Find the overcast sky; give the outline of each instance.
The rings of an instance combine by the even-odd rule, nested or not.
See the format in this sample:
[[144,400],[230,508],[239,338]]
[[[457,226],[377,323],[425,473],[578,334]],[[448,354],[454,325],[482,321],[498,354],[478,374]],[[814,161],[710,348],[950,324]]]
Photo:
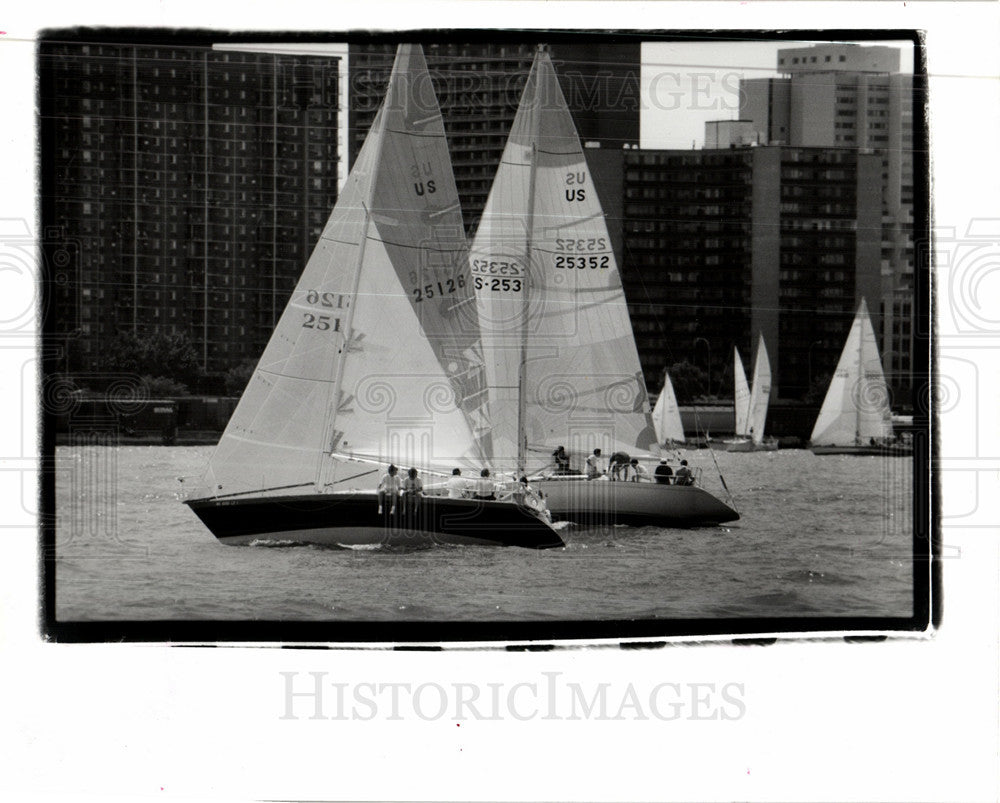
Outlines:
[[[641,54],[642,74],[641,148],[682,148],[701,147],[704,140],[704,125],[706,121],[736,119],[739,115],[739,80],[776,76],[777,50],[810,46],[814,42],[772,41],[745,41],[689,43],[644,43]],[[901,51],[900,72],[912,72],[913,44],[904,41],[863,43],[899,47]]]

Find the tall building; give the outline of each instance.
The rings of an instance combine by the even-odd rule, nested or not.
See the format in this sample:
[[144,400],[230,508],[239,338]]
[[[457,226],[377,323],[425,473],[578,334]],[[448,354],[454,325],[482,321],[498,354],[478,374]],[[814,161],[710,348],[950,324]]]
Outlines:
[[877,296],[869,299],[869,307],[881,313],[881,348],[886,378],[903,400],[911,398],[913,386],[914,289],[914,152],[913,77],[900,72],[900,53],[896,47],[827,44],[810,47],[778,50],[776,67],[783,77],[741,81],[740,118],[751,119],[762,144],[783,144],[797,147],[848,148],[876,154],[880,162],[879,180],[882,191],[881,283]]
[[[538,45],[530,42],[425,44],[424,51],[444,122],[467,231],[473,233],[484,206]],[[556,40],[549,47],[560,83],[582,141],[613,149],[639,142],[639,111],[640,43],[562,42]],[[392,65],[395,45],[350,45],[349,56],[350,87],[349,138],[352,164],[382,99]]]
[[665,366],[686,361],[706,371],[712,394],[732,392],[732,348],[737,347],[749,367],[758,333],[764,336],[773,370],[772,397],[800,400],[816,380],[833,372],[860,298],[879,292],[880,222],[879,158],[852,150],[781,147],[747,147],[718,150],[623,150],[618,156],[623,160],[624,234],[623,280],[647,385],[658,390]]
[[104,352],[117,333],[186,335],[197,350],[204,371],[217,377],[240,361],[258,358],[336,199],[338,153],[336,117],[338,59],[221,51],[200,47],[42,41],[39,52],[42,153],[42,214],[49,250],[72,258],[49,259],[53,277],[49,331],[67,350],[65,367],[76,372],[100,372]]

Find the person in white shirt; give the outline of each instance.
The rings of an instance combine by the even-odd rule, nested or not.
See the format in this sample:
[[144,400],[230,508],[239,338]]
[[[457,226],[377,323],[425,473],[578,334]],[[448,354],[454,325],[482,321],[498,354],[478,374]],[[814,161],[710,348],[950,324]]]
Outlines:
[[494,482],[490,477],[489,469],[483,468],[480,477],[476,482],[474,494],[474,498],[484,500],[496,500]]
[[648,471],[640,464],[636,458],[631,458],[630,463],[631,473],[630,482],[642,482],[648,480]]
[[595,479],[603,475],[603,463],[601,457],[601,449],[597,448],[586,459],[586,475],[588,480]]
[[383,506],[387,500],[390,502],[390,514],[395,512],[396,501],[400,493],[401,487],[401,481],[398,475],[398,468],[394,465],[390,465],[386,474],[382,477],[378,487],[377,498],[378,496],[378,514],[381,515],[383,511]]
[[448,497],[453,499],[466,498],[470,482],[461,476],[461,469],[455,468],[447,482],[448,493]]

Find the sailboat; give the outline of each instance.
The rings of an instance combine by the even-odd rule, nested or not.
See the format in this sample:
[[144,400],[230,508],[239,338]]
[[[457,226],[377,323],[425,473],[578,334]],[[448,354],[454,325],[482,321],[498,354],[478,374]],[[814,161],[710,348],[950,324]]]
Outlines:
[[734,408],[737,438],[726,442],[727,452],[775,451],[779,446],[775,438],[765,439],[764,433],[771,387],[771,370],[763,335],[760,333],[751,389],[747,391],[747,381],[738,351],[734,347],[735,371]]
[[[582,523],[665,524],[697,525],[737,520],[737,512],[699,487],[637,482],[587,481],[579,471],[580,461],[599,447],[605,461],[616,451],[647,460],[656,457],[657,439],[621,282],[604,217],[581,145],[548,53],[540,48],[535,57],[509,137],[471,249],[471,266],[485,355],[494,464],[506,471],[533,476],[532,484],[544,493],[553,517]],[[553,451],[563,445],[577,462],[576,473],[553,472]]]
[[675,392],[669,374],[664,370],[664,382],[663,386],[652,411],[652,417],[657,443],[661,446],[676,446],[685,444],[685,435]]
[[202,488],[184,500],[221,542],[285,541],[340,545],[448,543],[513,545],[536,548],[563,546],[563,541],[538,511],[514,502],[426,496],[413,505],[402,499],[380,503],[374,486],[388,464],[418,468],[425,482],[458,468],[475,477],[487,463],[490,439],[481,348],[460,209],[443,124],[420,47],[399,46],[385,98],[338,201],[255,370],[209,462]]
[[890,406],[876,340],[865,300],[862,299],[813,430],[810,441],[810,448],[815,454],[886,455],[904,456],[912,454],[912,444],[894,441]]

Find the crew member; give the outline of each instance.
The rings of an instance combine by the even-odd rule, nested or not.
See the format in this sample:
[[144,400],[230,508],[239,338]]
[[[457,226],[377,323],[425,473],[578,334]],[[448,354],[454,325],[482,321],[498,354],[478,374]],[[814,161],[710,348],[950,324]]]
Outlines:
[[601,449],[597,448],[586,459],[586,475],[588,480],[592,480],[602,476],[603,472],[601,456]]
[[382,477],[377,489],[378,505],[378,514],[382,515],[384,502],[388,499],[390,503],[390,514],[394,513],[396,501],[401,489],[401,481],[398,475],[398,468],[394,465],[390,465],[386,474]]
[[569,456],[565,450],[564,446],[560,445],[553,453],[553,457],[556,465],[556,474],[565,474],[569,473],[569,469],[570,461]]
[[610,476],[610,480],[615,480],[628,479],[628,471],[630,464],[630,456],[626,453],[619,451],[612,454],[609,462]]
[[480,477],[476,482],[474,493],[474,498],[482,500],[496,500],[494,483],[490,476],[489,469],[483,468]]
[[447,480],[448,497],[453,499],[464,498],[467,496],[467,492],[470,482],[461,476],[461,470],[458,468],[454,468],[451,477]]
[[666,460],[661,460],[654,471],[655,481],[660,484],[671,484],[673,476],[673,472]]
[[640,482],[646,479],[648,473],[644,467],[640,464],[636,458],[632,458],[629,465],[631,472],[630,482]]
[[687,460],[681,460],[680,467],[676,473],[676,477],[675,484],[684,486],[693,485],[694,479],[691,471],[688,467]]
[[418,507],[420,498],[423,494],[423,481],[419,479],[417,470],[410,467],[407,478],[402,483],[402,491],[406,507],[407,513],[415,513]]

